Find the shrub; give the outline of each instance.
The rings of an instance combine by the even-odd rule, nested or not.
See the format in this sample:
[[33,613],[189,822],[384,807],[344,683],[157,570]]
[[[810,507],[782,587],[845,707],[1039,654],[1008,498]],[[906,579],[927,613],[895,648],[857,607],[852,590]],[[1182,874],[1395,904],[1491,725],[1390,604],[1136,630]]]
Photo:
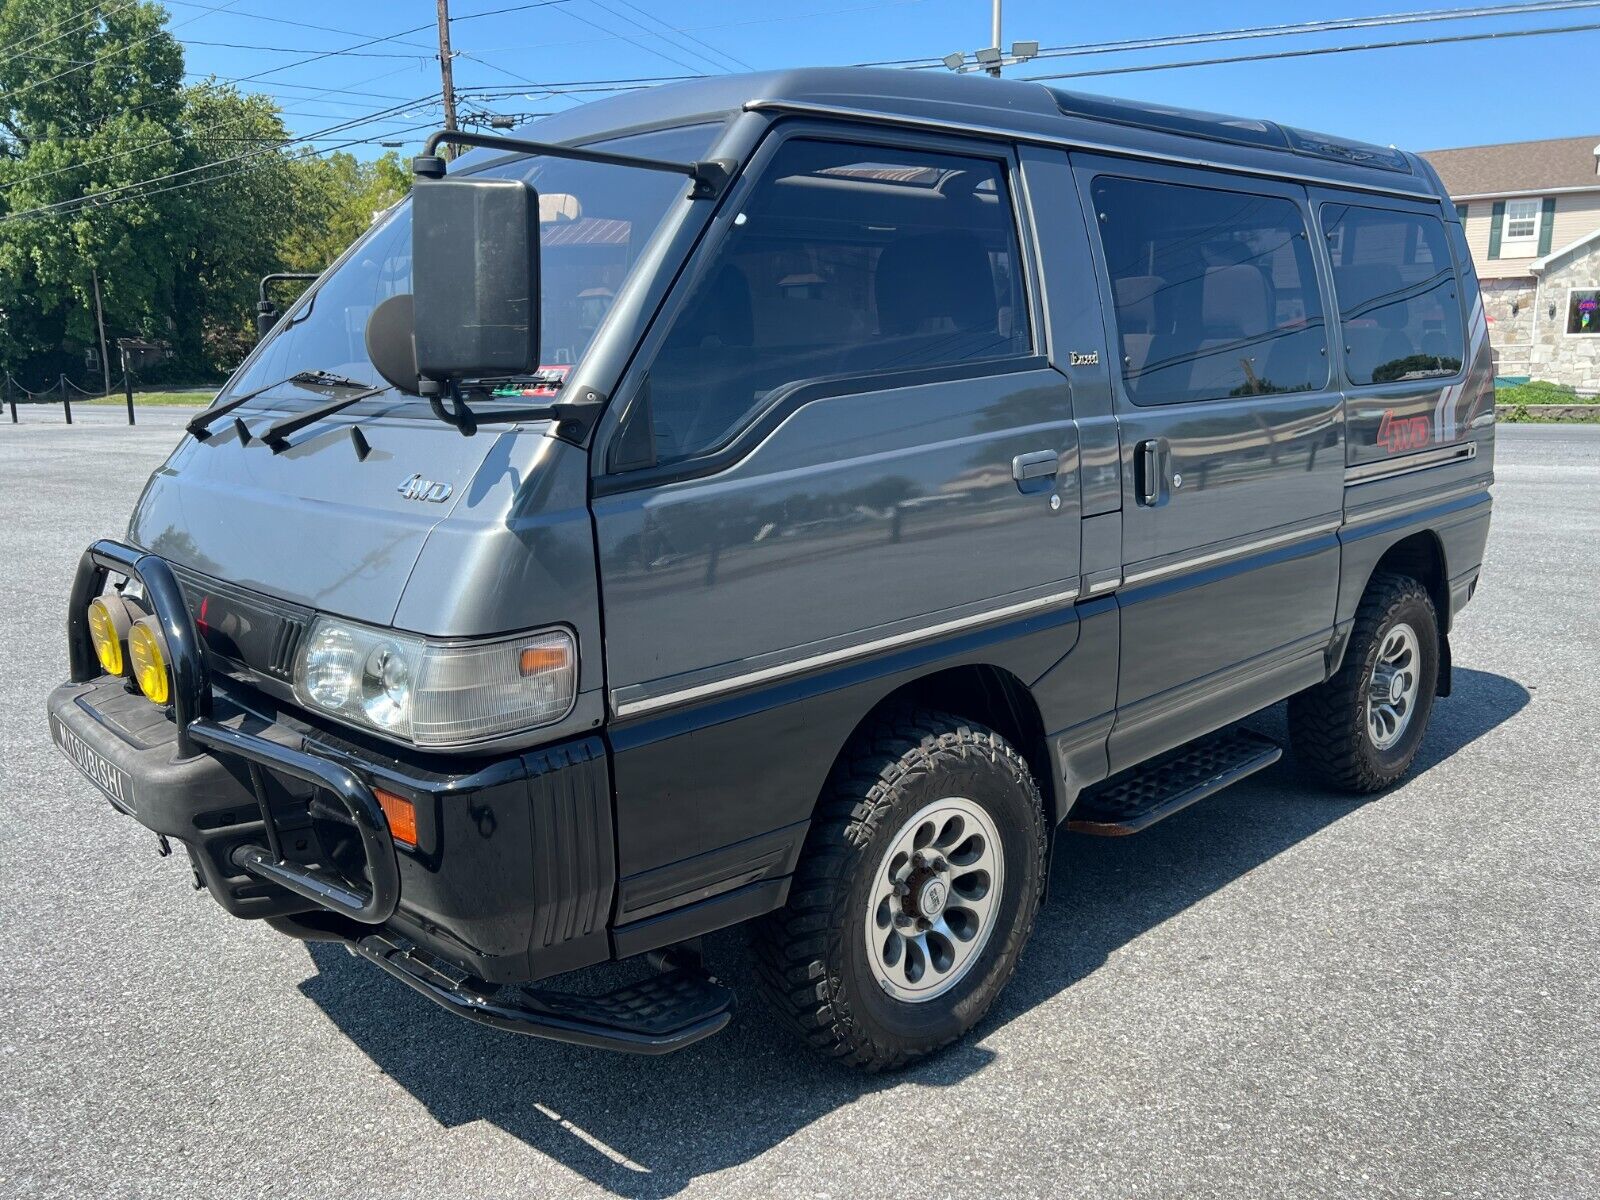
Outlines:
[[1573,388],[1547,381],[1533,380],[1527,383],[1497,388],[1495,401],[1499,404],[1524,405],[1585,403],[1585,399],[1577,396]]

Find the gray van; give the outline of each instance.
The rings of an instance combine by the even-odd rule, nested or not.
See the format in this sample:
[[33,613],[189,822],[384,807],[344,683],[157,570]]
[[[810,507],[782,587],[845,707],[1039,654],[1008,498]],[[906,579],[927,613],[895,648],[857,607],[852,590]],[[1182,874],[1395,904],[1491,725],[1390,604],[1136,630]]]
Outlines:
[[[1416,155],[1259,121],[1148,106],[1009,81],[836,68],[712,78],[573,109],[509,138],[441,131],[414,164],[416,187],[287,310],[148,483],[124,538],[87,548],[69,602],[70,677],[48,701],[53,738],[114,806],[186,852],[196,880],[227,911],[305,940],[338,942],[456,1014],[513,1032],[651,1054],[687,1046],[729,1022],[733,993],[704,969],[701,936],[749,920],[758,982],[782,1020],[820,1051],[871,1070],[908,1063],[970,1030],[1013,973],[1043,898],[1057,829],[1128,835],[1276,761],[1281,747],[1236,723],[1286,697],[1294,753],[1333,788],[1373,793],[1405,774],[1451,676],[1449,628],[1477,584],[1491,511],[1492,383],[1485,319],[1459,219],[1434,172]],[[631,982],[607,994],[547,982],[564,972],[637,956]]]

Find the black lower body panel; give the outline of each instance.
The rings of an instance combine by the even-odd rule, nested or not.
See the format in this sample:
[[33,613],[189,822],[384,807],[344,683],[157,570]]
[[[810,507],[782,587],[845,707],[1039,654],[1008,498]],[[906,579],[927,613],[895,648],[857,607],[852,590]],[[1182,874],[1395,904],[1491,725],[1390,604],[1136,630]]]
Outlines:
[[[159,835],[184,843],[199,880],[231,915],[278,919],[318,911],[319,904],[274,882],[271,870],[261,870],[264,847],[288,864],[346,880],[353,895],[371,887],[372,874],[350,827],[324,790],[261,763],[280,753],[410,799],[416,811],[417,845],[395,847],[400,904],[381,926],[478,979],[495,983],[526,982],[611,958],[609,921],[615,895],[615,857],[608,764],[603,742],[592,737],[497,759],[430,759],[355,743],[297,721],[259,698],[214,691],[209,725],[226,733],[219,748],[183,757],[172,717],[113,677],[60,685],[48,701],[52,735],[67,755],[116,807]],[[227,751],[229,742],[260,748],[257,763]]]

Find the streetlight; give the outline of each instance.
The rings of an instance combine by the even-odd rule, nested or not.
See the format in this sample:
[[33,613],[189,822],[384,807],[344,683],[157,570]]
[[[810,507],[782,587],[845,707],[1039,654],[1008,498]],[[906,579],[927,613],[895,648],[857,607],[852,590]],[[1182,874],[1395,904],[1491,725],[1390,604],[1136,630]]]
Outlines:
[[985,71],[993,77],[1000,77],[1002,67],[1019,64],[1037,57],[1040,47],[1039,41],[1017,41],[1012,44],[1008,55],[996,45],[974,51],[972,57],[974,61],[970,63],[963,52],[953,52],[943,57],[942,62],[945,67],[958,74]]

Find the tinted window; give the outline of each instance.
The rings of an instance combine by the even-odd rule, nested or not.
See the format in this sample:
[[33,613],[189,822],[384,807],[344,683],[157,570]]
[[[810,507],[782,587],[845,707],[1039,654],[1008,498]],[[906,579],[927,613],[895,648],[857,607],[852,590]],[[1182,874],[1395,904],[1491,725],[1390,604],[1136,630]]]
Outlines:
[[[552,366],[573,364],[582,356],[611,303],[670,207],[685,195],[680,175],[565,159],[518,156],[485,169],[484,175],[526,179],[540,191],[541,291],[541,363]],[[364,335],[369,313],[382,299],[411,289],[411,211],[409,199],[396,207],[280,326],[244,374],[232,382],[235,394],[262,387],[302,370],[327,370],[365,382],[379,382],[366,353]],[[719,127],[701,125],[600,142],[606,151],[682,160],[703,157]],[[295,387],[286,384],[273,393],[293,396]]]
[[1352,383],[1360,384],[1454,375],[1462,365],[1464,341],[1457,283],[1443,223],[1434,217],[1342,204],[1324,204],[1320,213],[1333,270],[1333,281],[1341,318],[1347,371]]
[[995,162],[933,153],[795,140],[782,146],[680,313],[649,371],[650,409],[657,461],[672,461],[716,447],[738,432],[776,389],[803,380],[956,364],[1027,353],[1030,343],[1012,209],[1003,172]]
[[1129,395],[1138,403],[1153,404],[1311,390],[1324,386],[1328,378],[1324,322],[1309,242],[1299,206],[1282,198],[1102,176],[1092,186],[1097,218],[1112,286],[1123,375]]

